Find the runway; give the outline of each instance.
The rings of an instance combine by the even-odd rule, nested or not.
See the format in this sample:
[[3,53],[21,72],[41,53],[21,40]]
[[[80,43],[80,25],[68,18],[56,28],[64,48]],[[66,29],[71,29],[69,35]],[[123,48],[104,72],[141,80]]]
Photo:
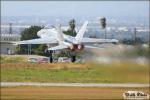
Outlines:
[[138,84],[126,83],[46,83],[32,82],[1,82],[1,87],[6,87],[21,86],[51,86],[56,87],[54,86],[61,87],[150,87],[150,85],[148,84],[140,84],[136,83]]

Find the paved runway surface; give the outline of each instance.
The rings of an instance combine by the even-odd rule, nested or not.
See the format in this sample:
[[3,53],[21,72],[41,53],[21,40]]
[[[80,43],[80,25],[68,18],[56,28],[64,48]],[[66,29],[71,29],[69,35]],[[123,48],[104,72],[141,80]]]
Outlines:
[[45,83],[31,82],[1,82],[1,86],[3,87],[7,87],[11,86],[9,87],[14,86],[66,86],[81,87],[150,87],[150,85],[148,84],[138,84],[124,83]]

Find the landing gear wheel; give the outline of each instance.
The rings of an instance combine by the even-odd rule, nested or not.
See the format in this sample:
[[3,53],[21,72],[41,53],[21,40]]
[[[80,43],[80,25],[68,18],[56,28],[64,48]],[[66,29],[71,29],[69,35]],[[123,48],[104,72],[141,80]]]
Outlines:
[[76,60],[76,56],[72,56],[71,58],[71,62],[75,62]]
[[75,62],[76,60],[76,55],[73,51],[73,53],[71,53],[71,62]]

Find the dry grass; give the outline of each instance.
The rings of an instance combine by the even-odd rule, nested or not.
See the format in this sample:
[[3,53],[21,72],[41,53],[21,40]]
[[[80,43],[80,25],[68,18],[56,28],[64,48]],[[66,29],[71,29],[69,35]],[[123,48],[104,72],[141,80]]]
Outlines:
[[130,90],[137,91],[141,91],[149,94],[149,92],[148,88],[111,88],[89,87],[30,87],[24,86],[26,87],[2,87],[1,90],[1,100],[13,100],[17,99],[20,100],[25,99],[25,100],[29,99],[31,100],[35,100],[48,99],[46,100],[54,99],[58,100],[59,99],[70,99],[74,100],[92,99],[123,99],[123,93],[126,91],[132,91]]
[[20,63],[2,63],[1,65],[1,69],[16,69],[29,68],[33,68],[38,69],[36,68],[49,69],[60,69],[75,68],[82,69],[83,68],[87,68],[88,64],[84,64],[72,63],[56,63],[58,64],[52,63],[33,63],[25,62],[27,63],[23,62],[22,63],[18,62]]

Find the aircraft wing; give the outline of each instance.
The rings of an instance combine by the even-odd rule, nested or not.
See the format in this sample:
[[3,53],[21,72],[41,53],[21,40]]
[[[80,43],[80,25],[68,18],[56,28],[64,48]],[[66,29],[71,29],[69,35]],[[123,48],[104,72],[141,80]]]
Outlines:
[[24,40],[25,41],[13,42],[16,44],[51,44],[58,43],[56,39],[54,38],[38,38],[38,39]]
[[89,38],[83,38],[82,41],[82,43],[118,43],[119,41],[115,39],[103,39]]
[[67,49],[69,47],[65,45],[59,45],[57,46],[53,46],[55,47],[48,48],[48,50],[54,50]]

